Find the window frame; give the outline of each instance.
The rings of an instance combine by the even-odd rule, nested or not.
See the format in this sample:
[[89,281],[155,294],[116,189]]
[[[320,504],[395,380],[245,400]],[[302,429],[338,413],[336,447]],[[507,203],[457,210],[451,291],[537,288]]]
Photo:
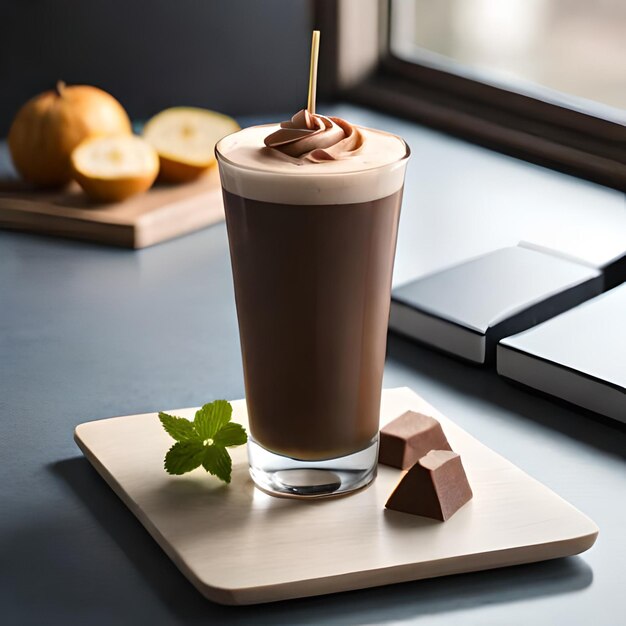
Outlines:
[[539,86],[523,93],[458,74],[431,65],[409,62],[393,56],[390,49],[390,0],[315,0],[315,24],[322,30],[327,54],[320,61],[325,70],[321,85],[322,95],[351,101],[415,120],[426,125],[501,152],[621,190],[626,192],[626,126],[605,113],[602,106],[584,101],[575,109],[567,106],[563,97]]

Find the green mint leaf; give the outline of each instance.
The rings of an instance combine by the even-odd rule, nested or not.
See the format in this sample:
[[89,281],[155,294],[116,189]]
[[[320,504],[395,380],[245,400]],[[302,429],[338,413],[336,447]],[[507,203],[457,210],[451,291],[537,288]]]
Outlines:
[[215,445],[210,445],[204,447],[204,455],[202,461],[202,465],[206,471],[216,476],[226,483],[230,483],[231,479],[232,466],[232,462],[229,454],[223,446]]
[[166,454],[164,465],[165,469],[169,474],[180,475],[193,470],[200,466],[203,461],[206,449],[201,441],[184,441],[175,443]]
[[169,474],[180,475],[193,470],[202,465],[205,470],[227,483],[231,481],[232,461],[226,447],[242,445],[247,441],[246,431],[241,425],[230,421],[232,416],[232,406],[227,401],[218,400],[203,406],[197,411],[193,422],[185,419],[162,412],[158,413],[160,421],[167,433],[177,441],[166,454],[164,466]]
[[194,440],[200,440],[195,430],[192,422],[184,418],[173,416],[163,412],[159,412],[158,416],[166,432],[174,439],[179,442]]
[[239,423],[229,422],[218,431],[213,438],[214,443],[217,445],[226,446],[238,446],[246,443],[247,439],[247,435],[245,429]]
[[232,414],[232,407],[229,402],[222,400],[217,400],[211,403],[206,404],[200,409],[196,413],[194,421],[194,427],[198,435],[203,441],[214,438],[218,431],[226,425],[230,421]]

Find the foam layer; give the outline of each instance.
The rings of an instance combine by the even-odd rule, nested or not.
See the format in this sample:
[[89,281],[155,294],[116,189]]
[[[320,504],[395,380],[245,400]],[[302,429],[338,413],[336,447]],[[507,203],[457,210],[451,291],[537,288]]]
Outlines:
[[274,124],[247,128],[223,138],[217,145],[217,150],[222,185],[229,192],[255,200],[285,204],[344,204],[370,201],[391,195],[402,187],[409,149],[403,140],[394,135],[362,127],[358,127],[365,139],[363,147],[356,154],[344,159],[320,162],[313,162],[290,157],[264,145],[265,137],[279,129],[279,125]]

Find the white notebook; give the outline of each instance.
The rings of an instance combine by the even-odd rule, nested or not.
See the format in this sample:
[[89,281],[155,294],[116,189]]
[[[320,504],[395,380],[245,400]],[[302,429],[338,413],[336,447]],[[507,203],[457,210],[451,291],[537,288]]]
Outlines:
[[497,349],[497,371],[501,375],[528,386],[597,413],[626,423],[626,287],[625,283],[575,308],[524,332],[501,340]]
[[475,363],[494,362],[497,342],[502,338],[522,331],[575,306],[602,292],[603,278],[602,271],[577,260],[563,257],[553,251],[533,247],[529,243],[500,249],[416,280],[393,290],[389,326],[393,330],[436,348]]

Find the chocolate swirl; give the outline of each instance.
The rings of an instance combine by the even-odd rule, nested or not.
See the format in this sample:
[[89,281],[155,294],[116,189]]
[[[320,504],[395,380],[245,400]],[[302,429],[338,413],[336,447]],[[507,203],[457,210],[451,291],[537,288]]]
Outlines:
[[266,146],[293,158],[315,162],[322,162],[342,159],[356,154],[363,146],[364,138],[361,132],[355,127],[340,118],[309,114],[309,110],[303,109],[293,116],[291,120],[280,124],[280,129],[266,137],[264,142]]

